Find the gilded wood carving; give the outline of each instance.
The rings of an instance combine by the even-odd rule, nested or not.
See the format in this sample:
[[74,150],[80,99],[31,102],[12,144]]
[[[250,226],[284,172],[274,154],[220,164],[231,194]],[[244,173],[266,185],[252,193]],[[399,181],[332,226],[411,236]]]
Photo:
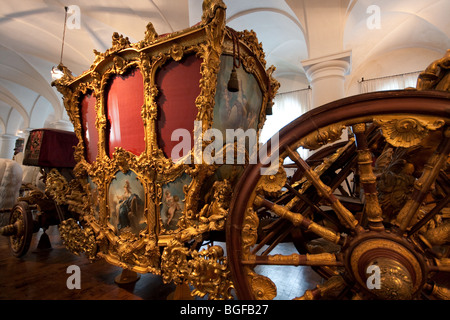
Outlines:
[[[80,216],[80,225],[71,220],[62,222],[61,234],[68,248],[75,253],[86,253],[89,258],[104,258],[110,263],[137,272],[151,272],[163,275],[165,280],[179,282],[187,281],[197,286],[194,294],[202,296],[207,294],[212,298],[230,298],[230,291],[233,287],[223,250],[214,246],[199,251],[196,245],[187,250],[186,243],[201,244],[210,231],[223,231],[228,212],[232,188],[240,171],[233,173],[230,180],[215,180],[214,175],[221,165],[209,165],[194,152],[190,153],[191,161],[173,161],[160,147],[158,122],[161,116],[161,106],[158,101],[162,93],[156,80],[159,71],[171,62],[181,62],[185,57],[194,56],[200,60],[200,70],[199,93],[194,102],[197,109],[196,121],[201,123],[201,134],[213,127],[215,99],[222,55],[233,55],[233,34],[237,35],[239,48],[239,58],[246,73],[252,75],[258,84],[262,96],[256,127],[258,134],[264,123],[267,105],[271,104],[279,85],[272,75],[274,68],[265,69],[264,53],[254,31],[237,32],[225,26],[225,4],[220,0],[209,0],[204,2],[201,24],[167,35],[159,36],[152,23],[147,24],[143,41],[131,44],[128,38],[117,33],[112,34],[112,47],[102,53],[94,50],[95,58],[89,70],[76,77],[63,64],[58,67],[64,72],[64,76],[53,84],[63,96],[63,101],[79,141],[75,151],[76,166],[74,172],[79,185],[76,190],[54,171],[49,177],[48,187],[59,202],[72,201],[73,208]],[[136,154],[120,146],[110,151],[111,111],[107,111],[108,91],[115,77],[127,78],[130,72],[139,72],[143,79],[143,103],[140,107],[140,120],[144,129],[144,147],[142,152]],[[88,95],[95,98],[95,129],[98,139],[93,146],[90,141],[81,109],[82,100]],[[209,273],[221,276],[219,281],[208,278]],[[87,141],[94,156],[93,160],[87,157],[88,148]],[[212,141],[201,141],[201,151]],[[206,275],[199,277],[191,276],[209,269]],[[211,189],[205,191],[205,184],[211,185]]]

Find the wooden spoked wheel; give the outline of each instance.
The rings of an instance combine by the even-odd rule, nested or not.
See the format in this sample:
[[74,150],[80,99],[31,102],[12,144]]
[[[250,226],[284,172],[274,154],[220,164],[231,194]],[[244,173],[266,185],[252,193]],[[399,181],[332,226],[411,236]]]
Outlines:
[[[272,154],[280,165],[277,172],[269,175],[262,173],[263,163],[270,163],[268,158],[247,167],[234,192],[227,224],[227,252],[238,299],[273,299],[287,288],[280,288],[276,278],[283,278],[282,284],[294,288],[302,288],[296,282],[305,281],[298,277],[290,279],[292,267],[305,266],[316,271],[321,278],[317,283],[294,294],[292,298],[305,299],[418,299],[427,298],[450,299],[450,290],[439,282],[442,277],[447,278],[450,271],[450,170],[449,166],[450,136],[450,93],[435,91],[394,91],[366,94],[343,99],[315,109],[294,121],[280,131],[278,147],[274,146]],[[306,161],[297,153],[299,147],[316,150]],[[335,146],[342,134],[350,138]]]
[[21,257],[26,254],[30,246],[31,241],[33,234],[33,220],[32,215],[27,202],[23,201],[19,201],[13,208],[11,212],[10,219],[10,225],[13,229],[10,236],[10,247],[13,255],[17,257]]

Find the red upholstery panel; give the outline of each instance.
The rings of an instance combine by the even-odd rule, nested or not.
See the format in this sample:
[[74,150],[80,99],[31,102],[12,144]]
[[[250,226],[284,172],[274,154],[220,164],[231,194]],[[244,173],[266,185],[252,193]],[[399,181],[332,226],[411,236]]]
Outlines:
[[167,157],[171,157],[172,148],[180,142],[178,141],[171,141],[172,132],[177,129],[182,128],[189,130],[191,133],[191,146],[193,146],[193,134],[194,124],[198,111],[195,101],[200,92],[199,84],[201,77],[200,70],[201,60],[194,55],[191,55],[184,58],[180,61],[172,61],[163,66],[156,74],[156,83],[160,92],[157,103],[159,107],[158,113],[157,130],[158,144]]
[[27,143],[24,156],[23,164],[28,165],[44,167],[69,168],[73,168],[76,163],[73,156],[74,148],[77,144],[78,140],[74,132],[65,131],[54,129],[36,129],[31,131]]
[[125,150],[129,151],[136,155],[140,155],[145,149],[144,130],[144,126],[141,114],[142,107],[144,103],[144,97],[143,78],[141,73],[137,68],[122,75],[116,75],[110,79],[110,85],[106,95],[107,99],[106,106],[106,111],[110,126],[106,136],[109,141],[108,145],[109,149],[109,156],[112,156],[115,147],[121,147]]
[[98,154],[98,132],[95,126],[96,116],[95,103],[96,105],[96,97],[90,94],[83,97],[80,108],[81,112],[82,127],[83,133],[83,137],[85,149],[85,155],[87,162],[91,163],[95,160]]

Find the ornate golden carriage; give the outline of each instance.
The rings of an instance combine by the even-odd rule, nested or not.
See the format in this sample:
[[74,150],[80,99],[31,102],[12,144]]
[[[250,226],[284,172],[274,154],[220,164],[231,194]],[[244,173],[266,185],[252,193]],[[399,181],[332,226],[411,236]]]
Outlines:
[[[79,141],[75,151],[74,179],[70,184],[55,170],[46,179],[56,200],[69,206],[79,217],[60,222],[60,233],[67,247],[75,253],[83,253],[92,259],[101,258],[132,272],[160,274],[166,282],[189,283],[195,288],[192,294],[213,299],[233,298],[233,288],[238,298],[270,299],[276,297],[277,287],[266,268],[276,265],[310,266],[327,280],[300,298],[416,298],[424,295],[450,299],[448,291],[432,280],[437,273],[449,271],[448,155],[449,151],[449,94],[425,86],[432,82],[443,83],[442,75],[448,66],[448,57],[423,74],[418,89],[368,94],[344,99],[316,109],[294,121],[280,132],[278,143],[271,141],[271,153],[254,159],[251,144],[239,145],[239,138],[219,139],[237,131],[259,133],[279,85],[272,77],[273,67],[266,70],[263,50],[253,31],[238,32],[225,26],[225,5],[219,0],[203,3],[204,14],[199,25],[171,34],[159,36],[149,23],[144,40],[134,44],[121,35],[113,34],[112,48],[103,53],[96,52],[96,59],[88,71],[75,78],[63,65],[59,65],[65,76],[53,83],[60,92]],[[381,267],[383,288],[372,290],[367,286],[368,266]],[[304,161],[295,150],[300,147],[317,151]],[[351,129],[349,142],[334,144],[347,129]],[[200,246],[207,240],[226,241],[226,250],[220,245]],[[276,170],[268,174],[261,173],[268,163],[276,163]],[[278,250],[284,243],[294,243],[295,251]],[[226,85],[231,74],[238,74],[231,89]],[[226,155],[231,155],[232,162],[225,161]]]
[[[7,210],[9,223],[4,226],[0,227],[0,234],[9,237],[10,248],[13,255],[19,258],[28,252],[33,235],[42,228],[43,232],[37,245],[38,249],[47,249],[51,247],[50,240],[45,231],[51,226],[71,217],[70,213],[67,209],[68,203],[56,203],[54,199],[50,194],[51,187],[47,186],[45,191],[43,186],[45,182],[47,173],[52,170],[65,178],[66,183],[72,180],[72,170],[76,163],[73,154],[73,148],[78,144],[78,139],[73,132],[45,128],[31,130],[25,149],[23,161],[23,165],[35,167],[24,176],[28,178],[21,180],[22,176],[18,177],[22,182],[19,197],[13,207]],[[29,178],[31,171],[34,179]]]
[[[181,255],[188,255],[184,243],[192,242],[193,249],[204,240],[210,232],[223,231],[232,189],[243,169],[243,165],[233,165],[225,162],[226,150],[234,150],[239,141],[225,142],[219,146],[219,137],[231,128],[254,132],[257,138],[279,84],[272,77],[273,68],[265,69],[264,54],[254,32],[237,32],[225,26],[225,5],[220,1],[205,1],[202,21],[197,25],[183,31],[159,36],[149,22],[143,41],[132,44],[124,37],[115,33],[113,37],[112,48],[103,53],[96,52],[96,58],[90,69],[76,78],[63,66],[59,66],[66,76],[53,83],[64,96],[64,103],[79,139],[75,152],[77,163],[74,172],[80,183],[77,190],[62,187],[55,190],[54,196],[64,204],[67,196],[62,189],[77,193],[81,197],[78,203],[72,203],[71,210],[79,213],[84,228],[79,229],[76,220],[63,221],[60,226],[61,234],[68,247],[85,253],[90,257],[102,257],[111,263],[139,273],[162,273],[166,279],[180,281],[184,269],[176,267],[174,259]],[[48,183],[54,186],[65,184],[64,180],[55,171],[48,176]],[[202,155],[213,142],[218,148],[209,153],[216,161],[209,161]],[[218,259],[224,259],[222,254],[210,249],[197,255],[219,255]],[[219,273],[223,279],[231,288],[231,279],[227,273]],[[250,150],[248,145],[242,154],[248,159]],[[209,131],[215,134],[214,138],[206,136]],[[229,89],[228,82],[233,72],[233,78]]]

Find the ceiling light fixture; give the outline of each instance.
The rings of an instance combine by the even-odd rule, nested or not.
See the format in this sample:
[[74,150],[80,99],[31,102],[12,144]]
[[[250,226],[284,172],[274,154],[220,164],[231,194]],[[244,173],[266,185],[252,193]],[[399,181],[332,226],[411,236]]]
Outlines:
[[64,74],[62,70],[62,62],[64,45],[65,39],[66,28],[67,18],[67,14],[68,8],[69,7],[65,6],[65,15],[64,22],[63,33],[61,49],[60,61],[58,66],[53,66],[51,70],[51,75],[53,80],[56,80],[61,78]]
[[63,77],[64,74],[63,73],[57,66],[53,66],[51,70],[52,81],[53,80],[57,80]]

